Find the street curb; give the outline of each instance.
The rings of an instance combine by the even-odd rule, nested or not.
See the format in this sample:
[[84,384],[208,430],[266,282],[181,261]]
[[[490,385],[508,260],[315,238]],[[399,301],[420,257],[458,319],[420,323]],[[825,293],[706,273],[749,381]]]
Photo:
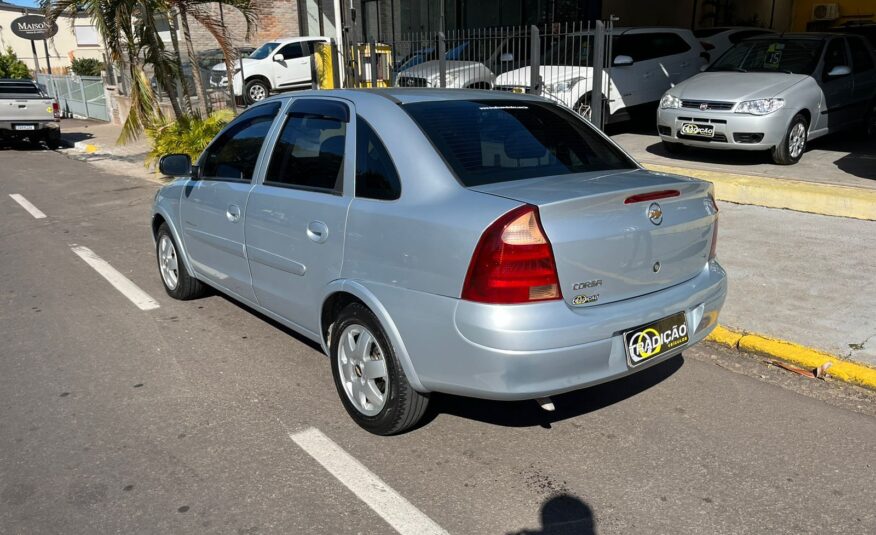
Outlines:
[[796,211],[866,220],[876,220],[876,190],[845,186],[824,184],[787,179],[762,177],[725,172],[643,163],[646,168],[653,171],[689,176],[709,181],[715,185],[716,199],[741,204],[788,209]]
[[717,326],[706,340],[747,352],[763,355],[790,362],[808,369],[814,369],[828,362],[832,363],[827,373],[832,377],[841,381],[866,387],[876,390],[876,369],[863,364],[856,363],[801,345],[756,334],[739,332],[722,326]]
[[73,143],[73,148],[79,152],[83,152],[89,154],[94,154],[102,151],[99,146],[89,143],[81,141]]

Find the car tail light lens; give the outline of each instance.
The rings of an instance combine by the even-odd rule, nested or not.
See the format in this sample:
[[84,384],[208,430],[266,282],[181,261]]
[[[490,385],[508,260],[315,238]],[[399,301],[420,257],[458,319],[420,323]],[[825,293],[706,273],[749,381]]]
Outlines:
[[58,102],[56,101],[55,100],[52,104],[53,114],[55,119],[60,119],[60,107]]
[[713,226],[713,232],[711,246],[709,256],[710,261],[716,259],[716,252],[718,236],[718,225],[719,221],[718,214],[719,211],[718,206],[713,196],[709,194],[709,199],[714,211],[715,216],[715,220]]
[[495,304],[512,304],[561,299],[561,295],[553,251],[541,225],[537,207],[530,205],[524,205],[506,214],[494,222],[483,234],[473,254],[462,293],[462,298],[471,301]]

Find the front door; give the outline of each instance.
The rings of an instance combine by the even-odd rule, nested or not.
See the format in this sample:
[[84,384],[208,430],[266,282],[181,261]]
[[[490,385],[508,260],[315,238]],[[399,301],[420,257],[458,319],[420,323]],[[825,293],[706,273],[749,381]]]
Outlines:
[[341,100],[326,98],[300,98],[294,100],[286,113],[280,134],[271,155],[263,183],[255,186],[247,203],[245,228],[247,239],[246,245],[255,294],[261,306],[312,333],[318,333],[321,301],[326,285],[340,276],[344,244],[347,210],[352,194],[344,183],[352,184],[353,165],[346,162],[346,154],[353,154],[353,141],[347,133],[351,114],[348,105]]
[[830,71],[836,67],[843,66],[852,67],[846,49],[844,39],[836,38],[830,41],[826,47],[821,76],[821,83],[824,99],[821,110],[822,127],[826,127],[831,131],[838,130],[854,120],[853,94],[854,78],[851,74],[836,76],[829,76]]
[[853,112],[855,118],[865,118],[871,112],[870,108],[876,105],[876,66],[863,38],[849,36],[847,42],[852,60],[853,74],[853,94],[854,108]]
[[244,249],[244,226],[243,215],[252,185],[252,180],[263,142],[279,109],[279,102],[255,106],[242,114],[223,131],[204,152],[199,163],[198,179],[190,181],[182,193],[181,212],[183,240],[193,267],[200,277],[240,298],[254,300],[250,275]]
[[274,78],[273,83],[275,88],[280,89],[309,85],[311,81],[310,47],[308,42],[294,42],[282,46],[275,54],[279,54],[283,56],[283,61],[274,61]]

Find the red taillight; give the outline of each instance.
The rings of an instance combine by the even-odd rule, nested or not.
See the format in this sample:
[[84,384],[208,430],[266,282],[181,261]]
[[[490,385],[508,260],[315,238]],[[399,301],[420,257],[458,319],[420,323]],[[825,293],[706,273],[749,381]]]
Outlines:
[[711,246],[709,256],[709,260],[712,260],[716,258],[716,253],[718,234],[718,221],[719,223],[718,214],[719,210],[716,202],[713,196],[709,194],[709,197],[711,204],[714,209],[715,216],[715,220],[713,226],[713,232]]
[[641,202],[653,201],[666,198],[676,197],[680,195],[680,191],[676,190],[660,190],[662,191],[657,191],[634,195],[625,199],[624,204],[631,204]]
[[55,100],[52,104],[53,114],[55,119],[60,119],[60,107],[58,102],[56,101]]
[[531,205],[524,205],[504,215],[487,228],[474,251],[462,292],[462,298],[471,301],[496,304],[509,304],[561,299],[561,295],[554,256],[549,242],[540,223],[538,209]]

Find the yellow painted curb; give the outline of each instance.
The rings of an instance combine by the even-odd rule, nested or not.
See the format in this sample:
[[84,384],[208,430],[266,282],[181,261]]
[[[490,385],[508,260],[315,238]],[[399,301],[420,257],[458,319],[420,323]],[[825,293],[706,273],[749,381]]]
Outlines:
[[724,201],[775,208],[781,208],[824,215],[846,217],[867,220],[876,220],[876,190],[836,185],[824,184],[786,179],[761,177],[723,172],[645,163],[645,167],[654,171],[689,176],[709,181],[714,184],[716,199]]
[[99,151],[99,147],[95,145],[91,144],[86,144],[85,147],[85,152],[91,154],[96,152]]
[[755,334],[741,333],[718,325],[706,339],[736,349],[768,356],[787,361],[808,369],[814,369],[827,362],[832,363],[827,373],[831,376],[842,381],[876,389],[876,369],[865,365],[848,361],[820,351],[800,345]]

